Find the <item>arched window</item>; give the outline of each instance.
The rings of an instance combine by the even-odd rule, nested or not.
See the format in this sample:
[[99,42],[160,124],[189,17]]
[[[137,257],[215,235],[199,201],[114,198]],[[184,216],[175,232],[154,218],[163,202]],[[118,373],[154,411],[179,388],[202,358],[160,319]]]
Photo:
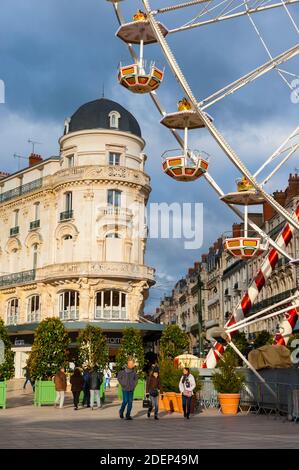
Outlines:
[[7,304],[7,325],[14,325],[18,323],[19,317],[19,299],[17,298],[13,298],[9,300]]
[[127,320],[127,294],[123,292],[116,290],[104,290],[96,293],[95,306],[95,319],[106,320]]
[[110,127],[110,128],[114,128],[118,129],[119,127],[119,120],[121,117],[121,115],[116,111],[112,111],[109,113]]
[[27,319],[28,323],[32,323],[39,322],[40,320],[40,296],[38,295],[34,295],[28,298],[27,313]]
[[34,271],[37,267],[38,257],[38,244],[34,244],[32,247],[33,253],[33,269]]
[[59,315],[61,320],[79,320],[79,292],[72,290],[62,292],[59,296]]

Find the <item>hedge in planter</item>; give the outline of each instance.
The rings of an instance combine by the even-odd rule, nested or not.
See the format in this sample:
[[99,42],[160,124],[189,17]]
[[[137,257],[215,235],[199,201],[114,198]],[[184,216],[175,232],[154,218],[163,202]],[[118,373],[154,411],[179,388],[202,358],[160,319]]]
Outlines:
[[160,353],[162,357],[174,359],[177,356],[182,354],[188,350],[189,346],[189,342],[188,335],[177,325],[168,325],[163,332],[160,341]]
[[78,338],[79,348],[79,356],[78,361],[80,366],[91,368],[96,367],[103,370],[109,361],[109,356],[107,343],[107,339],[103,332],[101,328],[90,325],[88,325],[85,329],[81,331]]
[[[116,357],[116,372],[118,373],[122,368],[126,367],[129,358],[131,358],[135,361],[136,365],[136,372],[139,378],[137,385],[134,392],[134,399],[143,399],[145,394],[145,383],[143,370],[144,366],[144,351],[142,337],[140,331],[133,328],[126,328],[123,333],[123,336],[121,340],[121,346],[119,351]],[[121,397],[121,388],[119,385],[118,390],[118,396]]]
[[0,319],[0,340],[1,344],[0,363],[0,408],[6,408],[6,381],[14,377],[14,353],[11,349],[11,342],[9,338],[7,330],[2,319]]
[[47,318],[40,323],[35,333],[34,341],[28,362],[30,373],[32,380],[36,382],[35,397],[35,404],[39,405],[46,404],[51,404],[55,402],[55,387],[52,378],[60,368],[68,366],[68,349],[70,341],[67,333],[62,322],[57,318]]
[[240,393],[244,387],[245,379],[245,375],[235,370],[238,363],[235,355],[228,351],[226,351],[223,357],[219,362],[218,366],[219,370],[214,372],[212,376],[212,380],[215,390],[217,391],[222,413],[225,414],[237,414],[240,400]]

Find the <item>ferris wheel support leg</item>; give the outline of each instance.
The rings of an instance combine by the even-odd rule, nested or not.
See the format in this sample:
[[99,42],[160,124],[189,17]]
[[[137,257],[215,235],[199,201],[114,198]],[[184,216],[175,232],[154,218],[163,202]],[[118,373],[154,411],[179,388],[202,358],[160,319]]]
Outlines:
[[271,387],[267,384],[265,380],[250,363],[246,358],[239,350],[235,344],[231,341],[230,340],[229,344],[236,353],[244,362],[248,367],[264,385],[275,399],[277,399],[277,395],[276,394]]
[[173,55],[168,44],[162,34],[151,10],[148,0],[142,0],[147,16],[157,40],[174,74],[186,95],[193,105],[194,109],[205,125],[214,139],[232,162],[238,169],[249,181],[264,197],[267,202],[281,215],[295,228],[299,230],[299,223],[292,217],[288,211],[284,208],[258,184],[254,177],[229,145],[221,134],[203,111],[200,109],[191,89]]

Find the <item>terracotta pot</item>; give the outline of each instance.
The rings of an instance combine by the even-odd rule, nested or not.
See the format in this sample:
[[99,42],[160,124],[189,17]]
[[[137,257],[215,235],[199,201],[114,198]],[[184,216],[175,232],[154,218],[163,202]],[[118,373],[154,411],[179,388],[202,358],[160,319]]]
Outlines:
[[159,409],[161,410],[170,411],[170,407],[168,397],[166,393],[165,392],[162,396],[160,393],[159,400]]
[[183,413],[182,395],[181,393],[180,393],[176,393],[177,405],[177,407],[175,411],[180,412],[178,413]]
[[224,414],[235,415],[238,413],[238,409],[240,400],[240,394],[227,394],[219,393],[218,396],[221,408],[221,412]]

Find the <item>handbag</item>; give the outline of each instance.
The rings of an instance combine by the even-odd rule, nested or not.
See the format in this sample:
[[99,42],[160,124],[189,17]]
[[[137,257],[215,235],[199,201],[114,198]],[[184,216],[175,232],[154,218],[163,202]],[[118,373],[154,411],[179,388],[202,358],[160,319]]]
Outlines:
[[143,400],[143,408],[149,408],[151,403],[151,400],[146,398],[146,399]]

